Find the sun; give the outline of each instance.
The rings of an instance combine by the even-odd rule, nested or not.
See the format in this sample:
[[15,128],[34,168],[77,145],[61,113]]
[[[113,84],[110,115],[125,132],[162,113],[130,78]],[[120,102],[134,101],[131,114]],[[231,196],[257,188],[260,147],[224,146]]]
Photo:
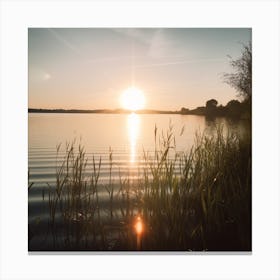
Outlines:
[[145,97],[143,93],[140,89],[133,87],[131,87],[127,89],[122,93],[120,101],[121,101],[121,106],[125,109],[133,111],[139,110],[144,108],[145,102]]

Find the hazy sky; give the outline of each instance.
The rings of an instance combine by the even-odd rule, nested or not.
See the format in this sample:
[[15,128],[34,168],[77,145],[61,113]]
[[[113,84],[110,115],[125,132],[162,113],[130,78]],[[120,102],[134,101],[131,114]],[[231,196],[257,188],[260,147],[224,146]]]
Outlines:
[[144,92],[146,100],[146,108],[153,109],[168,109],[175,110],[185,107],[190,109],[204,105],[207,100],[214,98],[221,104],[225,105],[230,99],[236,99],[237,93],[222,81],[222,72],[231,72],[227,55],[236,58],[240,56],[242,47],[241,43],[248,43],[251,39],[251,29],[245,28],[204,29],[198,28],[159,29],[151,28],[90,28],[86,29],[72,28],[63,29],[31,28],[28,33],[29,85],[29,108],[55,108],[100,109],[105,108],[112,109],[121,107],[119,100],[122,92],[133,84]]

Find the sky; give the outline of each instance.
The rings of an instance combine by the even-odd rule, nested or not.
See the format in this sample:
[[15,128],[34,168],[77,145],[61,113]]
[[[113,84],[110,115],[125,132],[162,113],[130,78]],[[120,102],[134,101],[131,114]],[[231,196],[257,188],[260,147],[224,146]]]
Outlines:
[[231,99],[238,99],[236,91],[223,82],[223,73],[232,71],[229,62],[228,54],[235,59],[241,56],[242,43],[247,44],[251,39],[251,29],[247,28],[28,28],[28,65],[29,93],[28,104],[29,108],[97,109],[112,109],[121,108],[120,97],[127,88],[133,86],[142,91],[145,97],[145,108],[163,110],[179,110],[183,107],[191,109],[205,105],[206,101],[213,98],[217,100],[219,104],[226,105]]

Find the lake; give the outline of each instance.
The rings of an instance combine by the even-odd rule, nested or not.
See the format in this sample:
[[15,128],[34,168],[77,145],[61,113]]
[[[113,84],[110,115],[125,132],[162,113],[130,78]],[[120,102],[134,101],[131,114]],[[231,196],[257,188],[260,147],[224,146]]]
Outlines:
[[[204,116],[155,114],[146,115],[128,114],[51,114],[29,113],[28,146],[30,182],[34,182],[34,187],[54,182],[55,178],[55,167],[57,160],[57,146],[61,144],[61,152],[65,147],[67,142],[71,144],[74,140],[77,147],[80,143],[84,148],[89,158],[94,154],[97,159],[101,158],[103,165],[108,167],[109,155],[109,151],[112,151],[114,165],[124,169],[131,168],[137,168],[143,156],[143,151],[149,152],[153,152],[155,147],[155,127],[157,127],[157,133],[160,138],[163,132],[165,136],[167,132],[171,128],[176,140],[176,151],[186,151],[193,145],[196,132],[204,132],[211,134],[217,125],[223,125],[225,129],[236,131],[242,134],[247,129],[243,121],[231,122],[223,118],[218,118],[213,121],[206,120]],[[106,180],[107,170],[103,169],[101,179]]]
[[[36,229],[36,236],[29,242],[29,249],[34,250],[42,248],[41,244],[44,237],[49,212],[42,197],[43,189],[54,187],[56,183],[57,166],[61,165],[64,155],[66,144],[74,141],[76,146],[80,145],[84,147],[88,162],[85,175],[90,175],[92,171],[92,163],[93,155],[97,162],[101,159],[102,164],[100,172],[99,183],[106,184],[110,179],[113,183],[118,183],[120,176],[126,176],[133,179],[137,178],[137,174],[143,165],[143,152],[152,154],[155,148],[155,126],[158,136],[166,135],[167,131],[171,131],[175,137],[176,142],[172,144],[177,152],[188,151],[194,143],[196,133],[200,131],[211,135],[217,125],[222,125],[226,129],[243,134],[247,128],[243,121],[232,122],[224,118],[217,118],[213,120],[208,120],[203,116],[168,114],[114,114],[81,114],[29,113],[28,134],[28,157],[29,183],[33,183],[32,187],[29,192],[28,202],[29,210],[29,225],[40,224]],[[57,153],[57,148],[60,144],[60,149]],[[110,153],[113,154],[110,160]]]

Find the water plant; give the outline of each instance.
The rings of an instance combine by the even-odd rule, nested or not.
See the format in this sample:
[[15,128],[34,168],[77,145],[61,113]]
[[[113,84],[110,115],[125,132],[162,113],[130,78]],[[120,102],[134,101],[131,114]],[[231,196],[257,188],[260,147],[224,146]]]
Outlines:
[[[233,251],[251,251],[251,219],[252,213],[251,204],[251,137],[242,137],[235,133],[224,131],[222,127],[217,127],[215,132],[210,135],[203,133],[197,133],[194,146],[189,151],[177,152],[174,134],[171,125],[168,131],[159,135],[156,126],[154,131],[155,147],[154,152],[143,151],[143,167],[139,168],[136,178],[127,177],[114,162],[113,151],[109,149],[109,181],[105,183],[99,180],[102,169],[102,158],[96,159],[94,155],[90,161],[81,145],[76,146],[75,142],[66,145],[65,151],[61,151],[61,145],[57,149],[57,154],[64,154],[62,163],[57,163],[55,188],[50,186],[44,192],[43,197],[49,212],[48,235],[52,237],[52,242],[47,243],[42,249],[53,250],[150,250]],[[112,170],[119,168],[119,178],[118,182],[112,179]],[[136,228],[141,228],[141,233],[137,233]],[[86,172],[87,168],[91,170],[90,175]]]

